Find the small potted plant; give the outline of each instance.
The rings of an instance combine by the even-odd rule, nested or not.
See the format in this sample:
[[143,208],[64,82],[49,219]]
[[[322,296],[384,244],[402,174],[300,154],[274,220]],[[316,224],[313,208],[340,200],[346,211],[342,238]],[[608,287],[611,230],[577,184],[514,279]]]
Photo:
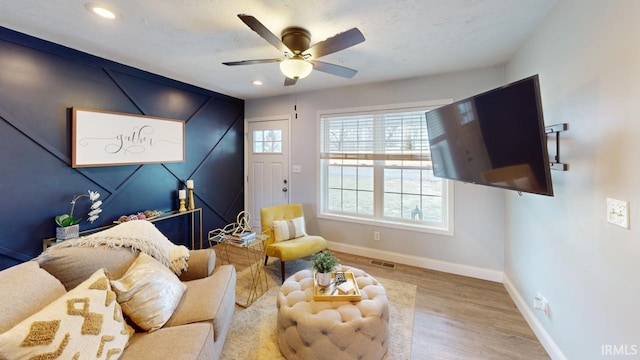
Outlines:
[[312,267],[315,272],[316,280],[319,286],[328,286],[331,282],[331,274],[338,264],[339,260],[329,251],[323,251],[313,255],[311,259],[311,263]]
[[59,226],[56,230],[56,240],[65,240],[77,237],[79,236],[79,224],[82,220],[82,218],[75,218],[73,215],[76,203],[81,197],[88,197],[91,202],[90,210],[88,214],[88,220],[91,224],[97,219],[102,211],[100,208],[102,201],[98,200],[101,194],[89,190],[87,194],[75,195],[71,202],[71,209],[69,214],[62,214],[55,217],[55,223]]

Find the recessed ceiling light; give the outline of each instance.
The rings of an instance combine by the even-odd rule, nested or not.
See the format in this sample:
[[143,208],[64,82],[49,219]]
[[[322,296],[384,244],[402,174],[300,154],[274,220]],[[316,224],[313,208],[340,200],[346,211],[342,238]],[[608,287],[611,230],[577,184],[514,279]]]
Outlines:
[[262,81],[258,80],[255,80],[251,83],[254,85],[258,86],[263,85]]
[[116,14],[114,12],[103,5],[94,3],[88,3],[85,5],[87,9],[96,14],[104,18],[109,19],[114,19],[116,18]]

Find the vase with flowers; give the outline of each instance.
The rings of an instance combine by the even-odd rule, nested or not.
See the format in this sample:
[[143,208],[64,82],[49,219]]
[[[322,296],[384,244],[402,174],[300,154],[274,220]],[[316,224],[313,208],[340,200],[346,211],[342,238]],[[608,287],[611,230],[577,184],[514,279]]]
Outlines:
[[71,202],[71,208],[69,214],[62,214],[55,217],[55,221],[58,226],[56,230],[56,240],[65,240],[77,237],[79,236],[79,224],[82,220],[82,218],[75,218],[74,215],[75,206],[79,199],[86,197],[91,201],[90,209],[87,220],[91,223],[98,219],[99,215],[102,211],[100,207],[103,201],[99,200],[100,193],[89,190],[87,194],[75,195]]

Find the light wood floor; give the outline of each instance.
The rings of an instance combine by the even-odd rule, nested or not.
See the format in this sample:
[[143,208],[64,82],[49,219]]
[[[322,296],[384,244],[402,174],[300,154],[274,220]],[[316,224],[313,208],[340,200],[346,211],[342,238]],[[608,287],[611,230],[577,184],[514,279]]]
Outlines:
[[[378,276],[414,284],[417,286],[413,333],[412,360],[431,359],[435,360],[468,359],[479,360],[550,359],[516,307],[502,284],[399,264],[394,270],[370,264],[370,258],[343,253],[334,252],[342,263],[362,269],[374,277]],[[240,271],[245,265],[242,260],[244,256],[237,257],[231,253],[232,261]]]

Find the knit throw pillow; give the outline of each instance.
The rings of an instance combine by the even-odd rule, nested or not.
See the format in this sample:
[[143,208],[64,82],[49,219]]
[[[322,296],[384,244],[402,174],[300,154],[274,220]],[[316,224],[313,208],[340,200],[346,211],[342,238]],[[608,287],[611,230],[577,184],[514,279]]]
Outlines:
[[141,253],[121,279],[111,281],[111,285],[117,295],[117,300],[121,305],[124,313],[139,327],[150,332],[161,328],[169,319],[179,304],[186,289],[186,285],[180,281],[176,275],[165,266],[145,253]]
[[306,236],[304,217],[299,217],[294,219],[286,220],[279,220],[273,221],[272,226],[274,233],[275,238],[274,241],[277,242],[289,240],[300,237]]
[[122,312],[103,269],[99,269],[89,278],[41,310],[19,323],[8,331],[0,335],[0,359],[118,359],[124,350],[133,331],[124,321]]

